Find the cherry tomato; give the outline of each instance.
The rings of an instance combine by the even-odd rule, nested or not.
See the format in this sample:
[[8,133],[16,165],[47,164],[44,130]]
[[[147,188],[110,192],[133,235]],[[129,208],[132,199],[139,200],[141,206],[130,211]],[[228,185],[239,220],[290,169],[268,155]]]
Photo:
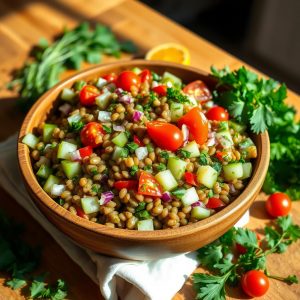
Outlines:
[[108,74],[101,76],[102,78],[109,82],[116,83],[116,81],[118,77],[118,75],[114,73],[109,73],[111,74]]
[[138,193],[140,194],[157,197],[161,197],[162,195],[162,190],[159,184],[153,176],[147,172],[143,171],[142,171],[140,175],[139,180]]
[[159,85],[157,86],[152,88],[152,90],[160,96],[166,96],[167,94],[167,86],[165,85]]
[[220,208],[226,205],[224,203],[221,199],[214,197],[211,198],[209,198],[208,203],[206,205],[207,208],[211,209],[215,209]]
[[83,158],[89,156],[93,153],[93,148],[91,146],[88,146],[81,148],[78,150],[80,154],[81,158]]
[[120,73],[117,79],[116,83],[117,87],[121,88],[126,91],[130,92],[132,87],[140,88],[141,80],[139,76],[133,72],[131,71],[122,71],[124,72]]
[[195,140],[198,144],[202,145],[203,144],[207,141],[208,135],[208,121],[205,116],[201,111],[202,110],[198,107],[194,107],[194,108],[189,111],[189,112],[179,119],[178,124],[180,127],[184,124],[188,127],[189,131],[189,140]]
[[148,133],[150,137],[155,143],[157,146],[163,149],[172,151],[176,151],[183,143],[183,135],[181,130],[176,126],[172,124],[158,121],[151,121],[146,124]]
[[[236,249],[239,254],[243,254],[247,253],[247,248],[246,248],[243,246],[237,243],[236,244]],[[258,245],[259,247],[261,244],[261,240],[260,242],[261,237],[256,233],[256,234]]]
[[123,189],[124,188],[128,189],[129,190],[136,189],[138,185],[138,182],[135,180],[119,180],[114,183],[114,188],[118,189],[119,190]]
[[191,185],[198,186],[197,182],[197,178],[196,174],[195,174],[191,172],[186,172],[184,175],[184,176],[186,183],[190,184]]
[[227,111],[227,110],[220,106],[215,106],[211,108],[210,108],[206,114],[206,116],[209,120],[222,121],[227,121],[229,119],[229,115]]
[[83,209],[78,206],[75,206],[76,211],[77,215],[78,216],[82,218],[86,217],[85,216],[85,214],[83,210],[81,210]]
[[206,102],[212,99],[212,96],[210,91],[204,82],[200,80],[196,80],[196,81],[190,83],[184,87],[183,91],[184,93],[194,97],[196,100],[201,102],[202,103]]
[[95,103],[95,99],[100,93],[100,92],[97,88],[97,87],[91,85],[87,85],[83,87],[79,93],[79,95],[80,103],[84,106],[90,106],[94,104]]
[[269,196],[266,203],[266,209],[269,214],[273,217],[285,216],[288,215],[291,209],[292,204],[290,199],[288,195],[284,193],[278,192],[275,193]]
[[248,295],[252,297],[259,297],[265,294],[267,291],[269,287],[269,282],[268,278],[262,271],[256,270],[251,270],[244,274],[241,281],[242,288],[244,292]]
[[144,69],[139,75],[141,82],[143,83],[147,81],[150,81],[152,77],[150,70],[146,69]]
[[143,144],[140,140],[136,135],[134,135],[133,140],[133,142],[137,144],[137,145],[141,147],[142,145],[143,147]]
[[227,154],[221,151],[216,151],[215,155],[216,157],[219,161],[223,161],[224,157],[224,156]]
[[101,124],[96,122],[90,122],[84,126],[80,133],[81,140],[84,145],[87,146],[96,147],[102,144],[102,137],[105,133],[103,129]]

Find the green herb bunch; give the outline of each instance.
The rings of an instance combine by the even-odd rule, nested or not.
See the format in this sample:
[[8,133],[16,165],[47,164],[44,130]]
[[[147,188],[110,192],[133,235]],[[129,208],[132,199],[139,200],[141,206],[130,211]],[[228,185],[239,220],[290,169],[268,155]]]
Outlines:
[[[265,237],[258,243],[257,237],[255,233],[249,229],[235,228],[231,229],[216,241],[198,250],[198,258],[202,266],[214,274],[207,274],[197,273],[193,275],[194,287],[197,293],[197,299],[212,300],[221,300],[225,299],[225,287],[227,284],[232,285],[236,285],[239,281],[244,273],[251,270],[262,270],[269,278],[273,278],[285,282],[289,284],[298,283],[297,277],[293,275],[284,278],[277,276],[271,275],[267,269],[266,264],[267,255],[274,253],[281,253],[285,251],[288,245],[296,241],[300,238],[300,227],[292,223],[292,219],[289,215],[284,217],[280,217],[270,226],[265,226]],[[236,257],[235,245],[238,244],[245,248],[245,253]]]

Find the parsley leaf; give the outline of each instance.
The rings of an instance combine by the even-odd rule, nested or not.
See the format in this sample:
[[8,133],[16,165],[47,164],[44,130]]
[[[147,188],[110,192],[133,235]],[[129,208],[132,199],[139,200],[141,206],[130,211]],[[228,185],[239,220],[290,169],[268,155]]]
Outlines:
[[69,131],[72,132],[77,132],[81,131],[85,124],[81,121],[76,121],[78,122],[72,122],[69,126]]
[[166,151],[163,151],[159,152],[160,157],[163,158],[168,159],[169,157],[169,153]]
[[130,175],[133,176],[137,173],[139,168],[137,168],[139,167],[135,165],[131,167],[130,171]]
[[181,156],[183,158],[189,158],[191,156],[191,152],[188,151],[183,149],[179,149],[177,152],[179,156]]
[[182,103],[189,103],[190,101],[190,99],[186,95],[181,92],[181,90],[174,88],[168,87],[167,90],[167,96],[168,100],[177,102]]
[[133,142],[129,143],[126,145],[126,147],[129,151],[130,153],[134,153],[135,151],[139,146],[139,145]]
[[166,170],[166,165],[162,163],[159,163],[156,167],[157,171],[162,171]]
[[105,132],[108,134],[112,133],[112,128],[106,125],[102,124],[102,126]]
[[210,162],[210,158],[207,152],[203,151],[200,154],[198,161],[200,165],[209,165]]

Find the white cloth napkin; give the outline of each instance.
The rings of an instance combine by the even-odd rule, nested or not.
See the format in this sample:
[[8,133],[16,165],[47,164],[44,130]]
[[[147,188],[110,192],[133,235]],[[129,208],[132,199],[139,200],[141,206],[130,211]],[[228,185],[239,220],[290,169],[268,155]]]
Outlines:
[[[192,252],[154,261],[146,261],[140,262],[114,258],[98,254],[77,245],[66,236],[55,228],[41,213],[36,207],[26,191],[22,181],[18,165],[17,154],[17,135],[13,135],[8,139],[0,144],[0,184],[19,204],[29,212],[58,243],[70,257],[73,261],[77,263],[90,278],[99,285],[103,297],[107,300],[118,300],[118,296],[123,300],[169,300],[180,290],[186,280],[197,266],[196,254]],[[243,218],[235,226],[243,226],[248,223],[249,217],[248,211]]]

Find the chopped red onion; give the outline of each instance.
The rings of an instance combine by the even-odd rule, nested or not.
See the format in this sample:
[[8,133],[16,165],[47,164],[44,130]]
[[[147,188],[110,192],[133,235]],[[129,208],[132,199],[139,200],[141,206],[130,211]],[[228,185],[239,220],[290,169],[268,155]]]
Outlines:
[[81,160],[81,156],[79,150],[75,150],[75,151],[69,153],[69,156],[72,161],[79,161]]
[[136,155],[139,160],[143,160],[146,156],[147,158],[148,152],[148,151],[147,147],[140,147],[136,149],[135,152]]
[[189,136],[189,131],[188,127],[184,124],[182,125],[183,141],[184,141],[183,145],[184,145],[188,142]]
[[190,205],[193,207],[202,206],[200,207],[205,207],[205,205],[200,201],[198,201]]
[[72,108],[72,106],[68,103],[66,103],[64,104],[59,107],[59,111],[61,111],[64,115],[68,115]]
[[98,116],[98,120],[101,122],[110,122],[111,120],[111,112],[103,111],[99,111]]
[[136,122],[140,121],[143,115],[143,112],[136,110],[135,110],[133,114],[133,121]]
[[233,184],[231,184],[233,183],[229,184],[229,187],[230,193],[234,193],[233,194],[237,191],[236,190]]
[[215,145],[216,144],[216,140],[213,136],[213,138],[208,139],[207,144],[208,147],[211,147]]
[[100,181],[101,184],[106,184],[108,180],[108,175],[107,174],[103,174]]
[[60,196],[65,189],[65,185],[53,184],[51,188],[51,191],[50,192],[52,196]]
[[109,91],[111,92],[115,90],[116,89],[116,85],[115,84],[111,82],[112,83],[107,84],[107,86],[105,88]]
[[170,192],[164,192],[162,195],[161,199],[165,202],[170,202],[172,199]]
[[101,197],[99,201],[99,203],[100,205],[104,205],[111,201],[114,197],[114,194],[110,191],[105,192],[101,193]]
[[122,95],[124,92],[124,90],[120,88],[116,88],[114,92],[119,96],[123,96]]
[[134,102],[134,100],[131,95],[127,94],[126,94],[119,96],[118,100],[120,100],[118,101],[126,104],[129,104]]
[[113,129],[114,131],[123,132],[125,131],[125,127],[122,125],[117,125],[113,124]]

